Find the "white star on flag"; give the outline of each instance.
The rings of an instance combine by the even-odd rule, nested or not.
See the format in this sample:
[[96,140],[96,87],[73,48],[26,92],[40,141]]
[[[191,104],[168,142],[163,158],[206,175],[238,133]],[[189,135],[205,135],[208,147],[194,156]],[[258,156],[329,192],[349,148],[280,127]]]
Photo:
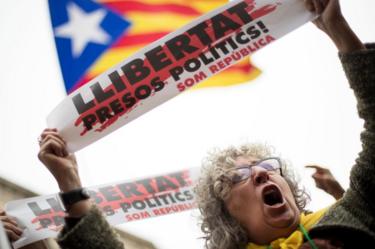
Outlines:
[[67,7],[68,15],[68,21],[65,23],[55,28],[55,36],[71,39],[72,45],[72,51],[73,57],[79,57],[86,47],[89,42],[100,44],[108,44],[111,38],[106,31],[101,28],[100,24],[106,15],[106,11],[103,9],[101,9],[88,13],[83,10],[78,6],[72,2],[70,2]]

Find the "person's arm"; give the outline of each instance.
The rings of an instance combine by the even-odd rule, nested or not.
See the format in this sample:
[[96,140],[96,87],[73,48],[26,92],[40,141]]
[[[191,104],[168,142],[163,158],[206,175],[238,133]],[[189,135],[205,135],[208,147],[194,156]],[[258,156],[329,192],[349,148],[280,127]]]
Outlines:
[[321,16],[313,22],[328,35],[339,50],[339,56],[344,70],[350,85],[353,90],[357,100],[357,106],[359,117],[364,120],[364,130],[361,134],[362,150],[359,156],[356,160],[356,164],[353,168],[350,175],[350,192],[354,192],[355,196],[370,204],[374,211],[375,205],[375,200],[373,196],[375,192],[375,129],[375,44],[363,44],[347,23],[341,12],[338,0],[307,0],[307,2],[312,2],[316,9],[320,9]]
[[[362,150],[353,167],[350,174],[350,186],[343,198],[330,208],[324,216],[314,228],[308,232],[312,238],[325,238],[334,237],[339,238],[346,243],[348,248],[362,248],[363,244],[373,243],[375,239],[374,229],[375,221],[374,215],[375,211],[375,183],[374,179],[375,175],[375,44],[363,44],[354,33],[342,16],[339,5],[337,0],[322,0],[324,9],[320,16],[315,22],[332,40],[339,50],[339,56],[350,86],[353,90],[357,100],[357,106],[359,115],[364,121],[364,130],[361,134]],[[356,238],[354,245],[349,244],[354,241],[349,238]],[[304,0],[307,2],[314,2],[318,0]]]
[[[8,242],[14,242],[21,238],[23,231],[18,225],[16,220],[6,214],[5,209],[4,211],[1,207],[0,210],[0,217],[1,225],[2,225],[7,236]],[[29,244],[19,248],[21,249],[49,249],[48,244],[52,242],[47,243],[48,239],[44,240],[42,240],[34,242],[30,244]],[[1,242],[0,245],[0,249],[2,249],[3,244]],[[9,244],[10,248],[14,248],[10,245]]]
[[17,240],[21,237],[23,231],[19,228],[17,223],[16,220],[12,219],[11,217],[7,216],[4,210],[0,208],[0,219],[4,228],[5,231],[8,237],[9,241],[13,242]]
[[315,172],[311,175],[315,182],[316,186],[316,187],[321,189],[338,200],[343,197],[345,191],[340,184],[332,174],[329,169],[321,167],[317,165],[309,165],[305,167],[315,169]]
[[316,26],[328,35],[337,48],[340,53],[348,53],[367,49],[350,27],[342,14],[341,9],[339,4],[339,0],[305,0],[305,4],[308,9],[312,12],[319,14],[319,17],[313,21]]
[[[365,198],[375,193],[375,182],[373,179],[375,175],[375,119],[375,44],[364,45],[348,25],[341,12],[338,0],[305,0],[307,6],[308,6],[322,15],[313,22],[328,35],[338,48],[341,61],[350,85],[353,90],[357,100],[357,106],[359,115],[365,122],[364,126],[365,130],[361,133],[362,147],[362,151],[352,170],[350,178],[350,188]],[[369,198],[366,202],[372,202],[375,208],[375,198]],[[325,1],[325,5],[320,3]]]
[[[45,129],[40,137],[40,150],[37,156],[52,174],[58,183],[59,189],[63,192],[68,192],[82,187],[81,181],[79,176],[77,163],[74,155],[67,152],[65,142],[58,133],[56,129]],[[92,203],[88,200],[83,200],[76,203],[71,206],[68,211],[68,217],[81,217],[85,215],[89,212]]]
[[[78,249],[122,249],[123,245],[113,230],[103,216],[101,212],[91,201],[86,199],[77,202],[69,206],[67,213],[66,223],[57,240],[61,248]],[[47,168],[55,178],[61,191],[65,193],[81,188],[82,186],[78,171],[77,161],[74,155],[67,152],[66,147],[66,143],[58,133],[57,129],[45,129],[40,137],[40,150],[38,154],[39,159]]]

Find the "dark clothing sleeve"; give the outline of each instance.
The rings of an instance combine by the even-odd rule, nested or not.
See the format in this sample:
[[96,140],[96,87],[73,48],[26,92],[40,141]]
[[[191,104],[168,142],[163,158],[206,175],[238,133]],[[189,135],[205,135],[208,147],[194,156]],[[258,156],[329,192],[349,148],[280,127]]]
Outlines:
[[62,249],[124,249],[122,242],[118,238],[118,236],[105,219],[100,210],[95,206],[93,206],[88,214],[80,219],[75,221],[69,225],[66,225],[59,235],[57,241]]
[[361,134],[362,149],[351,171],[350,178],[350,186],[343,198],[334,205],[330,209],[318,224],[309,232],[312,237],[336,237],[344,240],[347,238],[354,239],[358,248],[360,248],[358,243],[375,243],[375,44],[366,44],[367,50],[358,51],[346,54],[339,54],[344,70],[356,97],[359,116],[364,120],[364,130]]
[[375,206],[375,123],[375,43],[367,46],[369,50],[346,55],[344,54],[340,55],[342,63],[351,87],[354,91],[358,103],[357,105],[359,116],[365,121],[364,126],[364,130],[361,134],[362,150],[356,161],[356,165],[353,167],[350,178],[350,187],[356,192],[374,208]]

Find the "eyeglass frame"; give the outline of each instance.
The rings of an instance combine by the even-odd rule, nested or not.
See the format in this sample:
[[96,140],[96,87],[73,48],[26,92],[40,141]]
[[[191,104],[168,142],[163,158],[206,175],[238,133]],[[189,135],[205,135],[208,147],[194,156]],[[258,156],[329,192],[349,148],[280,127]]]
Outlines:
[[[249,169],[249,174],[246,178],[236,182],[233,181],[233,179],[230,179],[233,185],[235,185],[248,179],[251,177],[251,168],[258,165],[263,162],[267,160],[274,159],[278,162],[279,167],[273,170],[268,170],[266,169],[267,173],[269,171],[279,171],[279,175],[283,177],[282,164],[282,162],[280,158],[278,157],[266,157],[268,158],[264,158],[258,161],[253,164],[246,165],[238,167],[236,167],[230,170],[231,171],[239,169]],[[261,168],[263,168],[262,166]]]

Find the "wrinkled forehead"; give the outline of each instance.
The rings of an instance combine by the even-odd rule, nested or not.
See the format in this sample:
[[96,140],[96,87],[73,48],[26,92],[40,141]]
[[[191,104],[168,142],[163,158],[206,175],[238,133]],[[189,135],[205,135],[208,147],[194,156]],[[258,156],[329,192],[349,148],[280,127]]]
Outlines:
[[228,157],[224,160],[219,163],[215,166],[215,176],[217,176],[213,178],[221,178],[222,175],[228,176],[228,174],[232,169],[243,166],[254,164],[260,160],[261,159],[255,156],[244,155],[233,157],[232,157]]
[[215,195],[223,200],[227,198],[232,185],[231,180],[235,174],[237,174],[235,170],[232,170],[235,168],[256,163],[261,159],[254,156],[242,155],[244,156],[229,157],[224,160],[220,160],[216,166],[214,171],[212,176]]
[[238,156],[234,161],[234,167],[238,167],[247,165],[251,165],[254,164],[260,160],[260,158],[253,156]]

